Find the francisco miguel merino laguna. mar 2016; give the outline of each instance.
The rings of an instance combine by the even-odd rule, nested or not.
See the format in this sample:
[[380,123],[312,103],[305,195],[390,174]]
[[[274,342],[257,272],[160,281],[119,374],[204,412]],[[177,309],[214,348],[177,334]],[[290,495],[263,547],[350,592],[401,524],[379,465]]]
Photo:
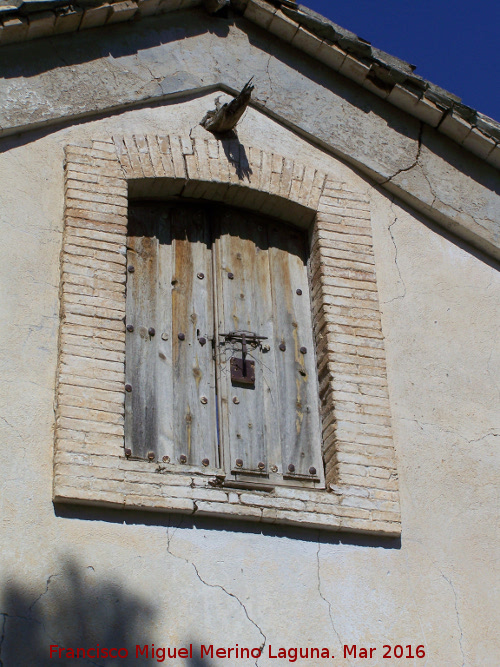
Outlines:
[[[86,648],[69,648],[56,645],[50,645],[50,659],[66,658],[81,659],[96,658],[129,658],[129,650],[123,647],[114,648],[100,647],[98,643],[95,647]],[[275,649],[270,644],[267,648],[267,657],[271,659],[281,659],[292,663],[299,659],[335,659],[333,652],[327,648],[304,648],[296,647],[286,648],[280,647]],[[201,644],[199,652],[199,658],[214,658],[238,660],[262,657],[263,648],[253,648],[241,647],[237,644],[233,647],[217,647]],[[193,646],[179,648],[175,647],[156,647],[152,645],[135,645],[135,658],[155,659],[159,664],[169,659],[186,658],[193,658]],[[404,648],[400,645],[383,645],[383,658],[425,658],[425,651],[423,645],[416,646],[408,645]],[[353,644],[343,646],[343,658],[349,657],[362,659],[367,658],[372,658],[377,647],[364,647]]]
[[[188,647],[156,647],[152,645],[135,645],[135,655],[137,659],[143,658],[156,660],[159,664],[169,659],[186,658],[193,658],[193,653],[198,653],[200,659],[211,659],[215,658],[237,660],[256,659],[262,656],[264,649],[256,647],[251,648],[235,646],[236,647],[216,647],[202,644],[197,652],[191,643]],[[92,658],[125,658],[134,656],[134,651],[129,651],[125,648],[110,648],[97,646],[88,648],[69,648],[50,645],[50,658],[71,658],[76,659],[81,658],[85,659]],[[270,644],[267,650],[268,658],[286,658],[290,662],[295,662],[299,657],[306,658],[334,658],[333,652],[326,648],[281,648],[274,650]]]

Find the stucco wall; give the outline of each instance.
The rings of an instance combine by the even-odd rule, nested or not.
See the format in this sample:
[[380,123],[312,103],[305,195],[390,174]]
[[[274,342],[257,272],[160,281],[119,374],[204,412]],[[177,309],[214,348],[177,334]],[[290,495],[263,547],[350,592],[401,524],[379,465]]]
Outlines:
[[497,170],[429,125],[370,92],[324,63],[289,44],[296,27],[274,35],[241,18],[209,17],[201,7],[188,12],[175,12],[101,30],[84,31],[76,34],[2,47],[0,67],[0,136],[38,127],[63,123],[69,119],[86,118],[144,104],[163,103],[183,94],[199,95],[216,88],[237,92],[253,76],[256,86],[252,104],[287,124],[361,170],[387,190],[481,249],[500,259],[498,217],[500,206],[500,189]]
[[[496,665],[499,648],[492,621],[495,616],[496,496],[495,441],[498,437],[499,361],[498,348],[499,280],[496,267],[435,229],[433,225],[383,194],[351,169],[254,110],[248,111],[239,129],[240,141],[312,164],[371,195],[372,220],[402,503],[402,542],[230,522],[52,506],[52,460],[63,203],[63,146],[118,133],[205,132],[197,125],[216,95],[206,97],[117,115],[48,132],[4,139],[0,147],[2,252],[1,445],[2,450],[0,656],[4,666],[58,664],[49,658],[48,646],[125,646],[133,656],[135,643],[182,647],[192,642],[198,657],[200,643],[223,647],[257,647],[267,642],[259,666],[289,663],[264,656],[280,647],[327,647],[336,655],[333,664],[425,664],[431,666]],[[425,659],[382,660],[383,644],[425,645]],[[343,644],[378,647],[372,660],[342,659]],[[195,657],[165,664],[218,665],[254,664],[254,660],[214,659],[202,663]],[[82,660],[80,664],[142,664],[131,661]],[[297,664],[329,664],[325,661],[297,660]]]

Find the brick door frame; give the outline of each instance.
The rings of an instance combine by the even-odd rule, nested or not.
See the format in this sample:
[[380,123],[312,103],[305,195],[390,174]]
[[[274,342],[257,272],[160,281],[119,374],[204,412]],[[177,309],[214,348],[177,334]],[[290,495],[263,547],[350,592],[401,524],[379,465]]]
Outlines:
[[[85,146],[67,146],[65,165],[65,219],[61,266],[61,311],[57,387],[53,501],[239,518],[336,530],[398,535],[401,529],[397,475],[393,445],[383,337],[380,318],[368,198],[325,173],[279,155],[233,142],[173,135],[130,135],[96,140]],[[214,470],[206,470],[204,474],[181,465],[133,460],[125,456],[123,419],[124,403],[126,242],[128,199],[136,197],[177,197],[218,201],[273,216],[310,230],[310,281],[322,411],[323,445],[327,490],[276,487],[272,493],[219,488]]]

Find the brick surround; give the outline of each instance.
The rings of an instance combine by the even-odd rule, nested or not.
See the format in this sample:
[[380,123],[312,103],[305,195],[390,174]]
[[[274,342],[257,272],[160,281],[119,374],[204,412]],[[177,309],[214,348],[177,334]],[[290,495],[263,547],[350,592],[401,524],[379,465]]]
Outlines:
[[[400,533],[399,496],[392,435],[383,338],[379,310],[368,198],[325,174],[284,157],[232,142],[173,136],[133,136],[94,141],[88,146],[67,146],[65,167],[66,185],[65,227],[62,254],[60,350],[58,372],[54,478],[54,501],[84,503],[136,509],[220,516],[329,529],[395,535]],[[215,470],[203,473],[184,466],[126,459],[124,452],[124,396],[127,199],[135,196],[205,198],[256,210],[311,229],[310,273],[323,425],[323,449],[328,490],[276,487],[273,493],[214,488]]]

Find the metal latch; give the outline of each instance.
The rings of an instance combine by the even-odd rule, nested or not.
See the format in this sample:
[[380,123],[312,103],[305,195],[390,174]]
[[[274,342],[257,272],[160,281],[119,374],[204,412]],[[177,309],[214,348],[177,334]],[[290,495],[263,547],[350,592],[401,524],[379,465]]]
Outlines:
[[230,361],[231,379],[233,383],[250,386],[255,386],[255,361],[246,359],[247,351],[247,343],[255,347],[260,345],[260,341],[267,340],[267,337],[259,336],[250,332],[235,331],[227,334],[220,334],[225,340],[225,342],[236,341],[241,341],[242,345],[242,358],[232,357]]

